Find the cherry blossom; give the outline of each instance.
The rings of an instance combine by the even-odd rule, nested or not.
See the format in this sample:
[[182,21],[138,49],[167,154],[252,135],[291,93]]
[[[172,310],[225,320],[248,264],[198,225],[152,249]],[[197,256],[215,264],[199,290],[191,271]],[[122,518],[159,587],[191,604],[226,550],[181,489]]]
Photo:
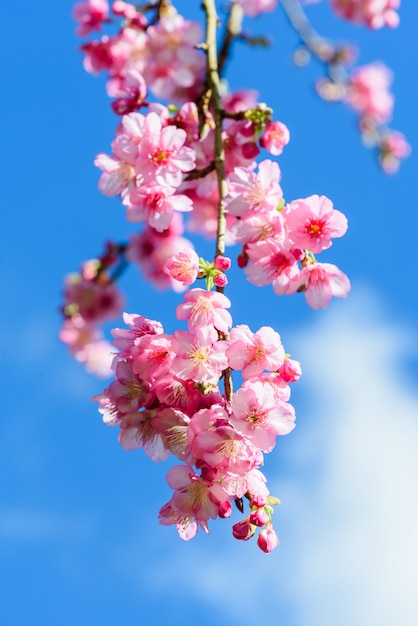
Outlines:
[[84,37],[94,30],[100,30],[103,22],[108,19],[109,6],[107,0],[87,0],[89,1],[77,3],[74,7],[73,12],[74,19],[80,24],[76,32],[80,37]]
[[290,202],[286,207],[284,212],[286,219],[286,224],[289,234],[289,238],[296,247],[305,248],[315,253],[319,253],[331,246],[331,238],[343,236],[347,229],[347,218],[339,211],[334,209],[332,203],[327,197],[323,196],[314,195],[304,199]]

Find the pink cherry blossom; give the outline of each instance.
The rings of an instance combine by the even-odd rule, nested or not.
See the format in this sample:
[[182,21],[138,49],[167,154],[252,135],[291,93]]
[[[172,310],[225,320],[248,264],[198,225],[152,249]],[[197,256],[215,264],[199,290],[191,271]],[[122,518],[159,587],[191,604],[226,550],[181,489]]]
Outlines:
[[293,286],[296,290],[304,287],[305,298],[308,304],[314,309],[325,308],[329,303],[332,296],[339,297],[346,297],[350,289],[350,282],[346,275],[333,264],[323,263],[313,263],[303,268],[298,278],[293,281]]
[[166,271],[166,265],[169,258],[174,254],[192,246],[191,242],[178,234],[183,231],[177,227],[181,222],[181,213],[174,213],[167,229],[161,233],[149,226],[144,229],[140,235],[133,235],[130,239],[126,255],[128,259],[137,263],[143,273],[156,287],[164,289],[171,288],[177,291],[184,291],[184,285],[180,282],[173,279]]
[[152,335],[161,334],[164,332],[163,328],[160,322],[148,319],[142,315],[123,313],[123,321],[129,328],[129,330],[116,328],[111,331],[114,345],[121,351],[120,355],[131,359],[132,354],[132,350],[140,337],[150,334]]
[[184,413],[178,409],[168,406],[157,410],[155,415],[152,420],[153,427],[157,429],[163,441],[166,448],[180,460],[185,462],[189,465],[193,464],[195,460],[192,455],[189,445],[187,435],[190,418]]
[[242,370],[242,374],[244,378],[249,378],[257,375],[267,369],[271,371],[279,369],[282,365],[284,360],[284,349],[281,343],[280,335],[269,327],[263,327],[253,334],[247,325],[241,325],[231,329],[230,336],[231,343],[226,352],[230,367],[237,370]]
[[193,248],[188,247],[181,251],[174,254],[169,257],[166,263],[166,269],[168,274],[175,280],[181,282],[185,287],[194,283],[197,277],[199,269],[199,258]]
[[171,221],[173,215],[173,211],[187,212],[193,209],[192,201],[187,196],[180,194],[176,194],[176,189],[172,187],[159,185],[141,185],[133,190],[129,197],[129,204],[127,208],[127,217],[128,221],[135,222],[147,220],[149,224],[159,232],[165,231],[168,227]]
[[113,372],[111,367],[114,355],[114,350],[111,344],[105,340],[98,340],[89,343],[85,343],[79,350],[74,351],[74,355],[77,361],[83,364],[87,371],[101,378],[109,378]]
[[246,252],[250,260],[250,262],[246,269],[246,274],[250,282],[256,285],[260,286],[272,284],[276,294],[281,295],[294,292],[291,282],[299,275],[299,269],[294,254],[280,246],[272,239],[268,239],[247,244]]
[[235,474],[242,476],[247,475],[250,470],[257,467],[263,463],[263,456],[260,450],[236,431],[228,421],[228,414],[222,407],[214,405],[209,409],[203,409],[195,413],[192,418],[188,430],[188,438],[190,446],[195,456],[222,473]]
[[198,383],[212,384],[217,385],[222,372],[228,367],[228,361],[225,352],[228,345],[226,341],[217,341],[218,337],[214,327],[212,332],[198,335],[185,331],[176,331],[173,336],[172,341],[172,348],[175,354],[172,364],[172,371],[179,379],[191,379]]
[[209,533],[208,525],[207,523],[210,518],[214,519],[218,516],[220,508],[224,503],[228,503],[229,497],[219,483],[212,483],[203,480],[191,469],[186,466],[176,466],[171,468],[167,476],[167,483],[175,490],[170,503],[173,510],[183,517],[190,517],[195,519],[199,526],[201,526],[205,532]]
[[176,315],[179,320],[188,320],[188,326],[191,331],[212,326],[222,332],[227,333],[232,324],[232,319],[230,314],[226,309],[231,306],[230,300],[223,294],[206,290],[195,288],[186,292],[184,298],[185,302],[181,303],[176,310]]
[[171,370],[171,365],[173,357],[173,353],[171,345],[171,336],[164,334],[152,335],[148,334],[141,337],[136,341],[132,351],[133,360],[132,365],[133,372],[138,375],[144,380],[152,382],[157,378],[166,374]]
[[149,402],[151,397],[150,390],[150,384],[146,381],[141,379],[133,372],[131,363],[124,360],[116,360],[115,370],[116,380],[112,382],[107,390],[107,395],[118,411],[120,413],[131,413],[145,407]]
[[77,314],[83,318],[86,322],[100,322],[109,319],[116,318],[120,314],[123,304],[123,298],[115,284],[108,282],[101,283],[95,280],[86,280],[79,274],[68,275],[65,282],[64,299],[65,301],[64,312],[70,316]]
[[334,209],[331,201],[325,196],[314,195],[307,198],[290,202],[286,207],[284,212],[286,223],[289,233],[289,238],[296,247],[308,249],[314,253],[318,253],[330,247],[331,245],[331,238],[343,236],[347,229],[347,220],[343,213]]
[[145,453],[155,462],[162,461],[168,458],[170,451],[166,448],[159,432],[152,426],[152,419],[155,414],[151,411],[146,410],[141,412],[130,413],[123,416],[120,424],[121,428],[119,435],[119,444],[126,450],[135,450],[143,447]]
[[144,136],[138,147],[138,156],[135,163],[136,171],[143,181],[176,187],[182,182],[184,173],[195,168],[195,151],[191,148],[184,145],[187,137],[184,130],[171,125],[163,127],[161,119],[156,113],[151,112],[146,117],[144,128]]
[[400,160],[409,156],[411,152],[411,147],[402,133],[388,130],[382,136],[379,148],[379,161],[384,171],[389,174],[395,173],[399,168]]
[[94,30],[99,31],[104,21],[108,21],[108,16],[109,6],[107,0],[87,0],[89,1],[76,3],[73,10],[73,18],[80,24],[76,31],[78,36],[83,37],[89,34]]
[[399,16],[396,12],[400,5],[400,0],[331,0],[332,5],[337,14],[346,19],[357,23],[366,25],[370,28],[374,29],[378,29],[384,26],[395,27],[399,24]]
[[147,31],[147,50],[148,56],[144,74],[146,80],[155,95],[159,98],[177,102],[181,100],[194,100],[203,81],[203,73],[205,66],[205,59],[203,54],[197,50],[197,45],[201,43],[203,36],[199,23],[185,20],[180,14],[174,12],[162,18],[158,24],[150,26]]
[[249,386],[240,389],[234,394],[231,404],[232,413],[230,420],[238,432],[249,438],[251,442],[265,452],[270,452],[275,445],[276,436],[288,434],[294,427],[295,416],[292,406],[286,403],[278,403],[271,387],[260,382],[254,382]]
[[389,90],[391,83],[393,79],[391,71],[381,62],[375,62],[375,63],[357,68],[353,71],[349,77],[346,90],[345,101],[362,116],[370,117],[378,123],[382,124],[387,122],[391,119],[392,115],[394,100],[393,96]]
[[260,162],[257,174],[245,168],[237,166],[229,177],[229,193],[225,200],[225,209],[234,216],[242,216],[247,210],[260,211],[274,211],[279,204],[283,196],[282,190],[279,184],[280,174],[280,170],[278,164],[269,160]]

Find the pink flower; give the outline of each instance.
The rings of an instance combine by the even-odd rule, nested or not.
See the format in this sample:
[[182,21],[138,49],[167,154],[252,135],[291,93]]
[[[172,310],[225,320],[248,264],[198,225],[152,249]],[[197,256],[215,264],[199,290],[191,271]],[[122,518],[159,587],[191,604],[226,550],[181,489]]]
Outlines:
[[383,63],[375,62],[375,63],[357,68],[351,74],[348,81],[346,90],[345,101],[362,116],[370,117],[377,123],[382,124],[387,122],[391,119],[394,101],[393,95],[388,91],[392,81],[392,73]]
[[263,327],[253,334],[247,325],[241,325],[232,329],[230,333],[231,343],[226,352],[230,366],[236,370],[242,370],[242,374],[244,378],[249,378],[258,375],[266,369],[272,371],[277,370],[282,366],[284,359],[284,349],[281,343],[280,335],[269,327]]
[[154,185],[143,185],[134,189],[129,197],[129,204],[127,208],[127,217],[128,221],[135,222],[147,220],[149,224],[159,232],[165,231],[168,227],[172,219],[173,211],[187,212],[193,209],[192,201],[187,196],[180,194],[176,194],[176,189],[168,186]]
[[143,181],[153,184],[167,185],[173,187],[179,186],[183,179],[183,174],[194,169],[196,154],[193,149],[184,145],[187,137],[184,130],[171,125],[163,127],[161,119],[157,114],[152,112],[146,116],[143,139],[138,147],[138,156],[135,163],[136,171]]
[[333,204],[327,197],[323,196],[314,195],[305,199],[293,201],[288,204],[284,211],[286,223],[289,233],[289,238],[296,247],[307,249],[317,254],[331,246],[331,238],[343,236],[347,229],[347,220],[343,213],[337,210],[333,209]]
[[400,0],[331,0],[332,5],[337,14],[346,19],[357,23],[366,25],[370,28],[374,29],[378,29],[384,26],[395,27],[399,24],[399,16],[396,12],[400,5]]
[[380,144],[379,160],[383,170],[389,174],[395,173],[399,169],[400,159],[403,159],[409,156],[411,152],[411,147],[402,133],[395,131],[388,131],[382,136]]
[[166,269],[169,275],[175,280],[181,282],[185,287],[195,282],[199,269],[199,258],[193,248],[188,247],[183,250],[172,255],[168,259],[166,265]]
[[108,282],[103,284],[94,280],[86,280],[79,274],[74,274],[66,277],[64,294],[65,304],[64,311],[68,316],[79,315],[87,322],[93,322],[97,323],[106,320],[119,317],[123,303],[122,297],[116,285]]
[[107,0],[88,0],[88,1],[75,4],[73,11],[73,18],[79,23],[79,27],[75,30],[78,36],[83,37],[89,34],[94,30],[99,31],[103,22],[108,21],[108,14],[109,6]]
[[295,427],[294,423],[295,417],[293,408],[289,404],[277,401],[271,387],[260,382],[255,382],[245,388],[241,388],[234,394],[231,404],[232,413],[230,420],[238,432],[249,438],[253,444],[265,452],[270,452],[275,445],[276,436],[288,434]]
[[94,164],[103,172],[99,180],[99,188],[102,193],[107,196],[115,196],[133,188],[136,176],[135,171],[132,165],[117,158],[111,157],[102,153],[95,158]]
[[269,160],[263,160],[258,167],[258,173],[253,172],[247,168],[241,167],[236,167],[228,179],[229,185],[229,193],[225,200],[225,209],[234,216],[242,216],[247,210],[270,212],[275,211],[283,196],[282,190],[279,184],[280,174],[280,170],[278,164]]
[[130,328],[129,330],[116,328],[111,331],[113,338],[113,343],[118,349],[122,351],[121,355],[130,358],[132,355],[132,350],[136,344],[138,339],[143,336],[149,334],[153,335],[158,334],[162,334],[164,330],[160,322],[148,319],[141,315],[133,314],[123,313],[123,322]]
[[174,356],[171,345],[171,336],[164,334],[152,335],[148,334],[141,337],[135,342],[135,346],[132,350],[133,361],[132,368],[134,373],[139,375],[143,379],[152,382],[160,376],[166,375],[171,369],[171,363]]
[[196,534],[198,530],[198,525],[194,516],[185,516],[178,512],[174,509],[171,502],[169,502],[160,509],[159,516],[159,520],[160,524],[168,526],[169,525],[175,524],[180,537],[184,540],[187,541],[193,538]]
[[292,284],[296,291],[304,286],[305,297],[308,304],[314,309],[325,308],[329,303],[332,296],[339,297],[346,297],[350,289],[350,282],[346,275],[338,269],[335,265],[326,263],[313,263],[302,269],[299,277],[294,280]]
[[159,432],[153,427],[152,422],[154,412],[146,410],[141,412],[131,413],[123,416],[121,422],[121,429],[119,435],[119,444],[126,450],[135,450],[143,447],[145,453],[155,462],[161,461],[168,458],[170,451],[166,448]]
[[[133,112],[140,108],[146,97],[147,93],[145,81],[141,73],[134,69],[132,69],[127,71],[123,84],[120,89],[120,93],[118,98],[111,105],[116,114],[123,115]],[[136,14],[135,8],[131,5],[126,5],[131,7]]]
[[82,348],[74,353],[75,358],[81,363],[82,363],[87,371],[99,377],[104,378],[110,377],[112,373],[112,369],[111,367],[114,356],[114,352],[110,343],[105,340],[92,341],[94,342],[84,344]]
[[182,232],[182,228],[177,228],[182,224],[181,213],[174,212],[168,228],[163,234],[158,232],[148,225],[141,234],[131,236],[126,255],[128,259],[137,263],[147,279],[159,288],[167,289],[171,288],[177,291],[183,291],[184,287],[182,283],[175,280],[166,272],[166,264],[170,256],[193,245],[190,241],[178,235]]
[[194,456],[219,472],[244,476],[252,469],[257,467],[263,463],[263,456],[260,450],[253,445],[250,441],[238,433],[229,422],[227,413],[222,407],[215,405],[208,409],[203,409],[195,413],[191,419],[187,435]]
[[291,288],[291,281],[299,275],[299,269],[294,255],[290,252],[279,245],[272,239],[268,239],[249,243],[246,248],[246,252],[251,262],[247,267],[245,272],[250,282],[258,286],[263,286],[271,283],[276,294],[281,295],[293,292]]
[[107,390],[107,396],[117,409],[119,413],[131,413],[140,409],[147,405],[151,397],[149,383],[141,379],[133,372],[131,363],[124,360],[117,360],[115,369],[116,379],[112,382]]
[[188,325],[190,330],[204,329],[211,326],[222,332],[227,333],[232,324],[232,319],[230,314],[226,309],[231,306],[230,300],[223,294],[206,290],[195,288],[186,292],[184,298],[185,302],[181,303],[176,310],[177,319],[184,320],[188,319]]
[[144,74],[147,83],[157,98],[175,102],[188,100],[193,102],[200,92],[205,64],[204,56],[196,47],[202,40],[201,26],[197,22],[187,21],[176,11],[168,15],[162,17],[158,24],[149,26],[147,30],[147,48],[148,56]]
[[282,123],[278,121],[273,122],[268,122],[265,127],[262,137],[260,139],[260,145],[266,149],[272,154],[276,156],[280,155],[283,151],[284,146],[288,144],[290,140],[290,134],[288,128]]
[[228,361],[225,352],[228,345],[226,341],[218,341],[217,333],[212,326],[212,332],[202,333],[198,336],[192,333],[185,331],[175,331],[172,340],[172,348],[175,354],[172,364],[172,371],[178,378],[185,379],[191,379],[198,383],[212,384],[217,385],[222,372],[228,367]]
[[219,483],[212,483],[202,479],[191,469],[186,466],[176,466],[171,468],[167,476],[167,481],[171,488],[176,490],[172,497],[170,504],[173,510],[182,517],[195,519],[198,524],[209,534],[209,531],[207,522],[209,518],[215,519],[223,508],[229,501],[229,497]]

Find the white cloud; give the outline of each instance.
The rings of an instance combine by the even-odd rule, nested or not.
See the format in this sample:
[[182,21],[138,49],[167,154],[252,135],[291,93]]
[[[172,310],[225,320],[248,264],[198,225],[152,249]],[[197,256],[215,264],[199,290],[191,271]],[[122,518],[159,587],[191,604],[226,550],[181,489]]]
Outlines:
[[309,520],[292,568],[298,584],[289,587],[298,603],[299,624],[308,626],[332,624],[364,626],[372,624],[392,626],[395,622],[407,626],[418,623],[418,489],[418,394],[401,375],[405,370],[403,361],[417,345],[417,332],[386,323],[379,313],[383,306],[365,290],[345,306],[329,312],[318,325],[302,335],[300,345],[308,380],[312,386],[316,407],[326,406],[326,412],[313,416],[305,437],[309,441],[310,430],[320,429],[323,440],[321,448],[323,471],[318,481],[302,490],[298,515]]

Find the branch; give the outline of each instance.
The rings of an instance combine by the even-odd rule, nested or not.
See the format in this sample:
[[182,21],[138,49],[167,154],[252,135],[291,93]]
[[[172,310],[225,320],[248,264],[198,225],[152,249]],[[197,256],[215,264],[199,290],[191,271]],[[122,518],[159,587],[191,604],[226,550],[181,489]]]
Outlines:
[[[215,258],[225,254],[226,215],[223,200],[228,190],[225,169],[225,154],[222,136],[223,118],[224,114],[221,101],[220,90],[220,81],[217,52],[217,30],[218,18],[215,5],[215,0],[203,0],[203,7],[206,14],[206,39],[207,73],[206,81],[209,88],[214,120],[214,161],[218,185],[218,217]],[[232,377],[230,367],[223,372],[226,399],[230,403],[232,396]],[[216,287],[217,291],[223,293],[223,288]]]
[[232,42],[240,36],[241,32],[243,16],[243,11],[242,6],[237,3],[233,3],[230,12],[224,39],[220,49],[219,58],[218,69],[220,76],[222,73],[226,62],[228,58]]

